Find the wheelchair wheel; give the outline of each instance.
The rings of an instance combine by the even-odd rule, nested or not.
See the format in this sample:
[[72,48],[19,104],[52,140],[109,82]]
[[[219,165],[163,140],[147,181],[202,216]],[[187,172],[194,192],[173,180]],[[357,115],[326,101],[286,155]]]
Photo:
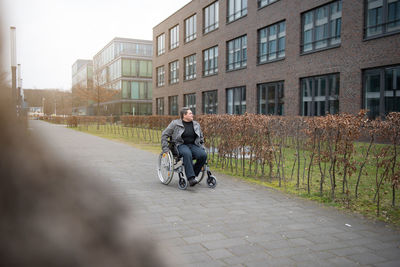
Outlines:
[[217,184],[216,178],[212,175],[210,175],[207,179],[207,183],[208,187],[213,188],[215,188]]
[[163,184],[168,185],[172,179],[174,172],[173,157],[171,152],[166,153],[160,153],[158,161],[158,170],[157,168],[158,177]]
[[187,189],[188,185],[188,182],[186,178],[182,175],[180,174],[182,173],[179,173],[178,188],[182,190],[183,190]]

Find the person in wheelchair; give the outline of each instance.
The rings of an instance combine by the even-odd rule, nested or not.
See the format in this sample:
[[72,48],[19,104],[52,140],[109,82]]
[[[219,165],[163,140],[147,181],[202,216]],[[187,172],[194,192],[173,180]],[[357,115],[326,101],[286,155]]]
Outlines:
[[[190,186],[195,186],[198,182],[196,179],[207,159],[207,154],[205,150],[203,134],[199,123],[193,120],[193,114],[189,107],[183,107],[180,111],[180,119],[173,120],[162,133],[161,142],[163,153],[167,153],[170,149],[168,139],[170,138],[172,143],[174,144],[177,151],[171,151],[174,153],[178,152],[183,158],[183,163],[186,176]],[[197,162],[193,165],[193,159]]]

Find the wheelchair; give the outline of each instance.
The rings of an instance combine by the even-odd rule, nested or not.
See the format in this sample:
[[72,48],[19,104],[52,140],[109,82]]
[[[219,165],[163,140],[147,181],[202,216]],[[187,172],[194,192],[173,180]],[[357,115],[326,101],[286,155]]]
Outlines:
[[[168,185],[171,181],[175,172],[179,173],[178,174],[178,188],[182,190],[187,189],[188,185],[188,181],[186,176],[184,173],[183,157],[180,156],[178,151],[174,143],[168,141],[170,150],[166,153],[161,152],[158,159],[158,167],[157,169],[158,177],[163,184]],[[196,180],[199,184],[207,173],[207,184],[209,188],[215,188],[217,184],[217,180],[212,174],[208,165],[206,161]]]

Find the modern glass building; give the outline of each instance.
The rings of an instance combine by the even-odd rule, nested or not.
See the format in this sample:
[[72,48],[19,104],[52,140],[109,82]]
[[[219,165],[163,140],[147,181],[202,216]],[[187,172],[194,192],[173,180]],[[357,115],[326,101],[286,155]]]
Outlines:
[[88,107],[93,103],[78,96],[79,94],[78,90],[86,89],[93,89],[93,61],[85,59],[78,59],[72,66],[72,96],[73,94],[72,103],[72,113],[78,115],[88,115]]
[[92,88],[93,84],[93,60],[79,59],[75,61],[75,62],[72,66],[72,88],[80,87],[85,88]]
[[108,115],[152,115],[152,55],[153,51],[152,41],[123,38],[115,38],[93,57],[94,87],[98,86],[104,88],[117,91],[112,98],[101,103],[101,114]]

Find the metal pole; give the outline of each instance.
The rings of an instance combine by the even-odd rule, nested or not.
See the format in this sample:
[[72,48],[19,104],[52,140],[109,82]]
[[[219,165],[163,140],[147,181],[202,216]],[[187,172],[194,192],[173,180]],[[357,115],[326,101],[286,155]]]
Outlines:
[[17,64],[17,109],[18,115],[24,115],[22,114],[23,110],[23,95],[22,86],[21,69],[21,64]]
[[23,94],[21,90],[22,90],[22,83],[21,68],[21,64],[18,64],[17,68],[18,72],[17,81],[17,86],[20,92],[21,96],[23,96]]
[[11,63],[12,83],[12,94],[13,102],[16,106],[17,97],[16,90],[17,87],[16,82],[17,84],[16,76],[17,66],[16,61],[17,63],[16,56],[16,27],[10,27],[10,32],[11,52]]

